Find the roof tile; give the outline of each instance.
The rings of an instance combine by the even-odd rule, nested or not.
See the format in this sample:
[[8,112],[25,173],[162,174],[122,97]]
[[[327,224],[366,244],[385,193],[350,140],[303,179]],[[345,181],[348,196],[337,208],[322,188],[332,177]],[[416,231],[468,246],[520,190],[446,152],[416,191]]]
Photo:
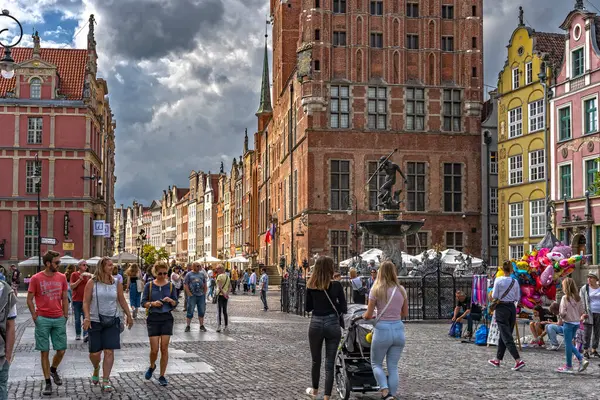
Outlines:
[[536,38],[535,50],[548,54],[550,62],[554,68],[559,68],[562,64],[564,56],[565,46],[565,34],[558,33],[534,32],[533,36]]
[[[59,93],[66,96],[70,100],[81,100],[83,97],[83,90],[85,78],[85,71],[87,60],[87,50],[83,49],[49,49],[41,48],[40,59],[57,66],[60,79],[60,89]],[[12,56],[16,63],[21,63],[33,58],[33,48],[27,48],[17,47],[12,49]],[[14,90],[16,83],[15,78],[9,80],[5,79],[0,79],[0,97],[5,97],[7,91]],[[4,49],[0,47],[0,59],[4,54]]]

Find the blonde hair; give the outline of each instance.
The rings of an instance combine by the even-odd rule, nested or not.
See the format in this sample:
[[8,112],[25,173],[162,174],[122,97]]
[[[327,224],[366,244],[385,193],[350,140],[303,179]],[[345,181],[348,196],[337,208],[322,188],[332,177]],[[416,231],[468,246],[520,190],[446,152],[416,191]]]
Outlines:
[[159,275],[157,275],[157,270],[165,269],[167,272],[169,268],[168,266],[165,262],[161,261],[155,263],[152,269],[152,274],[155,278]]
[[357,272],[356,268],[353,267],[349,269],[349,274],[350,278],[356,278],[357,276]]
[[566,298],[569,302],[573,300],[575,300],[575,302],[580,302],[581,298],[579,294],[577,286],[572,278],[566,278],[563,280],[562,285],[562,289],[564,293]]
[[137,277],[139,272],[139,268],[137,264],[131,264],[127,270],[126,273],[129,277]]
[[313,272],[307,283],[307,287],[311,289],[322,290],[327,290],[333,277],[334,271],[334,263],[332,258],[325,256],[320,256],[317,260],[314,266]]
[[106,273],[104,270],[105,265],[112,260],[108,257],[103,257],[98,263],[98,265],[94,274],[93,281],[112,285],[114,283],[114,279],[112,275],[112,269],[110,272]]
[[401,287],[397,279],[397,271],[396,267],[393,262],[389,261],[385,261],[380,265],[376,280],[375,281],[372,288],[373,295],[376,299],[384,302],[384,303],[388,301],[388,289],[396,287],[401,290]]

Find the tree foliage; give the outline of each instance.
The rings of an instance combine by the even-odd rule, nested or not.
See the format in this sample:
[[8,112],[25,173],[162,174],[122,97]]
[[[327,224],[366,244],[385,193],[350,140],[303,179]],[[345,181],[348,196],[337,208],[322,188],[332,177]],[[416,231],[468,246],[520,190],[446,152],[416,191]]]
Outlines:
[[158,261],[167,261],[169,256],[164,247],[157,249],[153,246],[149,244],[143,246],[142,256],[145,265],[154,265]]

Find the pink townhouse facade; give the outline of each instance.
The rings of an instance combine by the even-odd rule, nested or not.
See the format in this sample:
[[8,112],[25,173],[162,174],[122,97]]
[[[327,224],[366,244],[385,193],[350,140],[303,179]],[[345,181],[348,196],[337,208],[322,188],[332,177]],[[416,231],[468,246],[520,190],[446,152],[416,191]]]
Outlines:
[[600,17],[582,8],[575,8],[566,18],[561,27],[565,32],[565,55],[563,64],[557,72],[557,78],[551,101],[551,154],[552,158],[551,179],[551,197],[555,205],[555,224],[558,238],[572,246],[574,253],[589,255],[588,263],[598,265],[600,255],[600,192],[592,187],[599,168],[600,146],[599,107],[600,91]]
[[[103,220],[113,228],[114,186],[116,179],[114,172],[114,131],[116,127],[108,101],[108,89],[105,81],[97,77],[96,52],[93,26],[95,21],[91,18],[87,49],[41,49],[38,33],[33,35],[34,48],[13,48],[12,55],[16,63],[15,76],[11,79],[0,78],[0,241],[5,249],[0,255],[0,264],[6,266],[38,255],[38,228],[42,238],[56,238],[58,243],[53,246],[41,243],[42,254],[51,249],[78,258],[107,255],[111,250],[110,231],[107,237],[93,234],[94,220]],[[41,220],[38,225],[37,210],[38,189],[41,207]],[[37,173],[41,174],[41,181],[37,182]],[[0,47],[0,59],[4,53]],[[23,270],[28,274],[34,271]]]

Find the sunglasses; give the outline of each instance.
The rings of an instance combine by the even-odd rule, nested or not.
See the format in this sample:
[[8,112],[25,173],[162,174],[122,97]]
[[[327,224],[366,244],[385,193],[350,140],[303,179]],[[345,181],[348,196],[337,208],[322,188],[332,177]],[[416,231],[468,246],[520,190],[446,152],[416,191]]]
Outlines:
[[60,266],[60,261],[56,261],[58,262],[52,262],[53,264],[58,266],[59,264]]
[[168,275],[168,272],[158,272],[157,275],[160,276],[164,275]]

